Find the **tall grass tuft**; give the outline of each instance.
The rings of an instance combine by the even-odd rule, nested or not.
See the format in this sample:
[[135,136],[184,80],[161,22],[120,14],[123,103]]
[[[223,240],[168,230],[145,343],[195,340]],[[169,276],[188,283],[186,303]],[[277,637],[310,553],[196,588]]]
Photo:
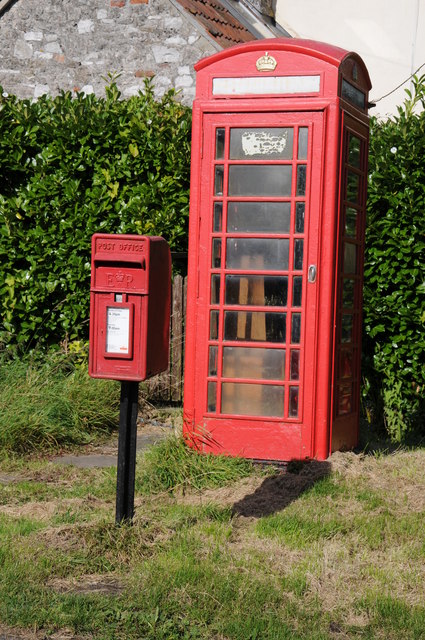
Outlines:
[[74,367],[71,358],[64,356],[47,356],[43,362],[14,359],[0,359],[0,450],[23,453],[38,450],[51,450],[64,446],[88,443],[100,432],[109,430],[118,425],[119,399],[119,388],[116,382],[90,379],[84,367]]
[[249,460],[209,454],[202,454],[188,447],[185,443],[183,437],[172,436],[147,451],[144,455],[137,478],[138,490],[148,493],[154,493],[179,489],[192,488],[196,490],[225,486],[235,480],[252,475],[255,471],[254,465]]

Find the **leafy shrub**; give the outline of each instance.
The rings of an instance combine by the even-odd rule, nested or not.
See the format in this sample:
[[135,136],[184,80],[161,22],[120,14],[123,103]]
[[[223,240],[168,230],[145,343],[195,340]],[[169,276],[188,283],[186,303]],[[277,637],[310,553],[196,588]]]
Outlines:
[[146,82],[144,93],[123,101],[114,81],[106,88],[106,98],[67,92],[53,98],[45,96],[34,102],[5,95],[0,86],[0,269],[0,288],[3,324],[0,328],[0,343],[29,345],[57,343],[67,335],[70,339],[87,338],[90,271],[90,243],[93,232],[163,235],[175,252],[186,250],[189,190],[190,110],[177,102],[170,90],[159,103],[155,101],[151,84]]
[[93,440],[94,436],[116,427],[118,423],[119,405],[119,385],[115,382],[107,380],[96,380],[89,378],[85,367],[74,367],[72,360],[60,354],[51,354],[42,362],[14,359],[6,360],[4,356],[0,364],[0,448],[7,451],[24,452],[51,449],[66,445],[85,444]]
[[[370,171],[368,197],[368,222],[366,238],[364,304],[364,366],[368,398],[381,398],[383,416],[387,430],[393,440],[400,442],[417,430],[425,432],[425,225],[425,111],[418,111],[417,107],[425,108],[425,77],[414,79],[414,93],[409,93],[403,106],[399,107],[397,116],[384,122],[372,119],[370,154]],[[379,416],[379,407],[375,406],[375,418]]]

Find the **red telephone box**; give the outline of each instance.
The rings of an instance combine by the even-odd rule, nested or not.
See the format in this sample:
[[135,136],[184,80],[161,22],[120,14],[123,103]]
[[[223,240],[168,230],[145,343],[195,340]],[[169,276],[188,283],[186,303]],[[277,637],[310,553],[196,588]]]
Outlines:
[[92,240],[89,371],[92,377],[139,382],[166,369],[168,365],[171,274],[171,259],[169,247],[163,238],[132,235],[94,234]]
[[367,171],[369,75],[360,56],[323,43],[293,39],[272,39],[245,43],[208,57],[197,64],[197,91],[193,109],[192,169],[186,338],[184,432],[205,451],[265,460],[324,459],[334,450],[356,446],[358,438],[363,254]]

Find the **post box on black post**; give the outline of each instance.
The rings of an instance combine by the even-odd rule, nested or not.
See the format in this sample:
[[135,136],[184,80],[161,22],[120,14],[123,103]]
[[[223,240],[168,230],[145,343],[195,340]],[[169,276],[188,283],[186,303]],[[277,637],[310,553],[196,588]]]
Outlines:
[[163,238],[132,235],[106,234],[93,234],[92,243],[90,322],[89,375],[95,378],[115,379],[121,382],[120,414],[117,477],[116,522],[131,521],[134,514],[135,465],[139,382],[167,369],[169,353],[169,328],[171,285],[171,254],[167,243]]

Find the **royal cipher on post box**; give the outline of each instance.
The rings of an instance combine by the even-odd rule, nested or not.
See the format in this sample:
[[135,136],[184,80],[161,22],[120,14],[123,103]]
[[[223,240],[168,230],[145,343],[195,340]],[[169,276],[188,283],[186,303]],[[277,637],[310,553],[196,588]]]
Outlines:
[[358,437],[361,336],[362,279],[367,171],[369,74],[359,55],[323,43],[286,38],[248,42],[215,54],[197,63],[197,83],[193,117],[185,371],[184,429],[189,441],[206,451],[263,460],[326,459],[333,450],[355,447]]
[[168,365],[171,275],[171,260],[169,247],[164,238],[132,235],[95,234],[92,240],[89,370],[91,376],[97,378],[108,378],[123,381],[141,381],[166,369]]

